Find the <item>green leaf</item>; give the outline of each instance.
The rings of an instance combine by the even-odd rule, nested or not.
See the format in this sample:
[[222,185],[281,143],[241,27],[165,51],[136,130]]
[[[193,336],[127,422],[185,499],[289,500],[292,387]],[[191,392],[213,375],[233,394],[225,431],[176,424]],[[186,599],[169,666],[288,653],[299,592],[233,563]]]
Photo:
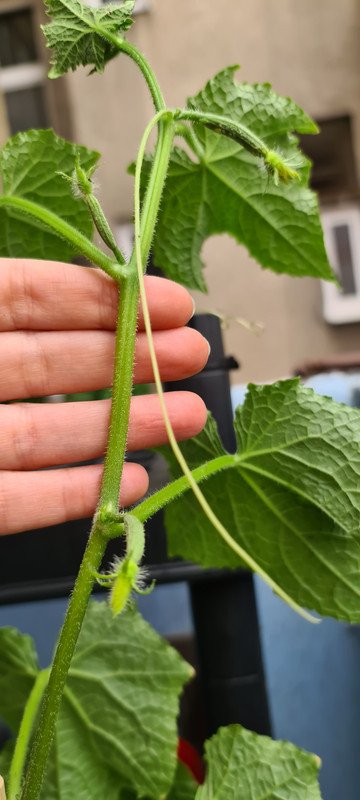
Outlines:
[[189,100],[187,105],[199,111],[223,114],[244,125],[264,140],[270,148],[279,150],[301,174],[300,181],[276,185],[261,166],[259,160],[235,142],[199,125],[193,127],[205,152],[202,159],[192,160],[183,149],[174,148],[160,213],[154,248],[155,263],[170,277],[190,287],[207,290],[202,271],[201,249],[205,239],[216,234],[227,233],[246,246],[251,256],[263,266],[277,272],[300,276],[307,275],[332,280],[333,276],[325,251],[316,196],[308,187],[309,164],[298,149],[294,132],[315,133],[317,128],[307,115],[291,100],[275,94],[269,84],[242,84],[234,81],[234,73],[238,67],[230,67],[216,75],[199,94]]
[[[318,134],[318,125],[290,98],[281,96],[274,92],[269,83],[262,83],[249,84],[245,82],[239,83],[234,80],[234,75],[239,69],[239,65],[234,65],[224,69],[214,76],[198,94],[188,100],[188,107],[214,113],[223,114],[226,106],[228,116],[246,126],[272,146],[280,141],[286,150],[293,141],[291,135],[293,131],[304,134]],[[211,136],[210,140],[213,146],[219,141]],[[254,93],[259,105],[254,104]],[[207,138],[208,133],[203,131]]]
[[121,786],[127,786],[136,790],[137,794],[155,798],[164,796],[171,786],[176,766],[178,697],[183,685],[191,676],[191,669],[169,645],[162,640],[134,609],[128,608],[121,616],[114,618],[107,604],[95,602],[90,605],[71,667],[60,714],[49,776],[42,796],[48,800],[94,800],[104,796],[109,800],[117,800]]
[[33,687],[39,669],[36,651],[31,637],[23,634],[17,630],[9,627],[0,628],[0,718],[16,733],[20,723],[27,698]]
[[[72,225],[89,238],[91,237],[93,225],[85,204],[82,200],[74,197],[69,184],[58,172],[71,175],[77,156],[82,165],[88,169],[97,163],[100,154],[61,139],[50,130],[34,130],[14,135],[6,144],[0,153],[0,168],[4,195],[31,201],[46,209]],[[0,210],[0,256],[52,259],[66,261],[74,257],[74,250],[69,244],[32,217],[28,221],[23,212],[1,205]]]
[[245,729],[238,725],[232,725],[226,728],[222,728],[206,743],[206,759],[208,767],[205,783],[198,789],[195,800],[256,800],[322,800],[317,777],[320,760],[315,756],[302,750],[287,742],[281,741],[274,741],[265,736],[260,736]]
[[[178,761],[174,779],[172,786],[169,792],[166,796],[166,800],[194,800],[196,793],[199,784],[194,779],[190,771],[182,762]],[[121,793],[121,800],[136,800],[137,794],[131,790],[124,789]],[[148,798],[144,798],[144,800],[148,800]]]
[[48,47],[53,50],[52,68],[48,77],[56,78],[81,65],[85,66],[89,65],[93,66],[93,71],[102,72],[107,62],[118,53],[118,48],[110,38],[128,29],[132,23],[131,14],[134,7],[134,0],[126,0],[121,4],[108,3],[99,8],[92,8],[79,0],[45,0],[45,4],[48,15],[54,18],[52,22],[43,27]]
[[[237,453],[228,459],[227,469],[208,478],[202,485],[204,494],[231,535],[271,577],[287,593],[299,604],[322,614],[360,623],[360,546],[359,523],[360,501],[360,411],[317,395],[294,379],[264,386],[250,386],[244,405],[236,411]],[[172,503],[165,512],[170,555],[178,555],[207,567],[236,567],[241,565],[240,559],[222,540],[204,515],[192,493],[188,491],[181,499]],[[211,419],[201,435],[180,447],[192,469],[224,454],[214,423]],[[173,474],[178,477],[179,471],[170,452],[166,450]]]
[[[127,608],[120,617],[114,618],[106,602],[93,602],[89,607],[72,663],[58,720],[55,740],[42,793],[43,800],[95,800],[101,797],[111,800],[118,800],[123,786],[141,797],[158,798],[167,795],[173,783],[177,762],[177,732],[178,698],[183,685],[191,677],[192,669],[142,618],[134,608]],[[0,629],[0,715],[17,731],[24,707],[39,669],[32,640],[12,629]]]
[[98,800],[103,797],[107,800],[120,800],[120,785],[119,776],[99,758],[92,746],[86,715],[83,722],[79,719],[79,715],[68,707],[64,699],[56,734],[55,743],[50,758],[46,777],[40,797],[43,800]]

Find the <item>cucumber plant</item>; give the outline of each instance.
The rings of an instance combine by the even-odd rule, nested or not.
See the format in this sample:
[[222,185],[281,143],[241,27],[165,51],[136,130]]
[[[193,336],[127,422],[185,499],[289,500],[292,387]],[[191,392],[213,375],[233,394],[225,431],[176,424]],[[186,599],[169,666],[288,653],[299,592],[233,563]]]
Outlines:
[[[165,274],[189,287],[206,290],[201,253],[202,243],[213,234],[226,233],[238,240],[261,265],[276,272],[334,280],[324,247],[316,197],[309,187],[309,163],[299,149],[296,133],[317,133],[316,125],[291,99],[278,96],[268,84],[238,83],[235,65],[221,71],[181,108],[168,108],[150,64],[125,35],[132,22],[133,0],[96,9],[78,0],[44,0],[50,20],[43,30],[52,53],[51,79],[84,65],[100,73],[117,54],[129,56],[141,71],[155,107],[130,170],[135,176],[134,201],[135,247],[128,262],[123,257],[95,193],[92,179],[100,154],[61,139],[50,130],[19,133],[7,142],[0,155],[3,192],[0,198],[0,255],[68,260],[81,254],[115,280],[119,293],[111,416],[100,496],[90,535],[51,667],[40,671],[32,641],[12,628],[0,631],[0,714],[15,735],[1,755],[8,800],[128,799],[137,797],[193,800],[276,797],[318,800],[321,796],[317,777],[319,759],[284,742],[274,742],[235,725],[221,729],[206,745],[207,770],[204,784],[199,787],[177,762],[176,719],[179,693],[192,670],[140,617],[129,597],[142,589],[140,578],[145,523],[158,509],[165,508],[170,553],[207,567],[248,568],[260,575],[285,602],[311,621],[318,621],[313,612],[356,623],[360,622],[359,449],[359,412],[321,397],[294,380],[249,387],[245,403],[235,412],[236,453],[225,453],[211,415],[202,434],[178,446],[165,407],[146,300],[143,278],[150,251]],[[142,305],[154,375],[170,444],[164,451],[174,480],[130,510],[119,510],[119,490],[126,448],[139,297]],[[102,564],[107,543],[116,536],[125,539],[125,557],[108,570]],[[110,588],[110,603],[89,603],[95,580]],[[158,131],[154,152],[150,154],[147,141],[154,128]],[[105,247],[98,247],[91,239],[95,228]]]

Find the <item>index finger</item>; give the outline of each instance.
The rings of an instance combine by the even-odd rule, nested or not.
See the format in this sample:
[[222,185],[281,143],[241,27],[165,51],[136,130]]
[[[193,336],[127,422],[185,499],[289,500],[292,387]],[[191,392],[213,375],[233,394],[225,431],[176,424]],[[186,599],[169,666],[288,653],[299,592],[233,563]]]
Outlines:
[[[98,329],[111,330],[115,329],[118,298],[117,286],[109,277],[97,269],[56,262],[27,259],[0,258],[0,331],[33,330],[67,330]],[[185,325],[193,314],[193,302],[187,290],[172,281],[148,275],[145,280],[153,329],[161,330]],[[142,315],[140,310],[139,317],[139,327],[143,328]]]

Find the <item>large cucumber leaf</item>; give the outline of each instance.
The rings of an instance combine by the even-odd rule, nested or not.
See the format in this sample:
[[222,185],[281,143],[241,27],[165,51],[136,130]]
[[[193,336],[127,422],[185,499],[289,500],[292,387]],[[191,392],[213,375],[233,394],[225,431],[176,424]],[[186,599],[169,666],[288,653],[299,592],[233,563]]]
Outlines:
[[[127,787],[138,795],[153,798],[166,796],[173,783],[177,762],[177,730],[178,698],[183,685],[193,671],[169,645],[158,636],[134,608],[129,608],[115,619],[106,603],[93,602],[89,608],[72,663],[63,699],[47,776],[42,795],[43,800],[96,800],[100,797],[118,800],[122,787]],[[0,631],[0,653],[7,647],[7,658],[1,661],[4,690],[0,694],[0,715],[18,724],[18,713],[10,719],[8,711],[12,698],[17,709],[19,693],[24,702],[23,673],[19,675],[20,689],[14,667],[20,658],[17,638],[21,637],[24,662],[23,672],[35,673],[28,638],[14,632],[10,638],[6,628]]]
[[[237,453],[228,457],[225,470],[222,463],[224,454],[214,421],[210,419],[204,431],[194,439],[180,445],[192,470],[205,462],[223,470],[203,481],[202,488],[205,496],[231,535],[271,577],[286,592],[299,604],[324,614],[359,623],[360,619],[360,455],[360,411],[315,394],[294,379],[264,386],[250,386],[244,405],[236,411]],[[165,513],[170,555],[178,555],[207,567],[236,567],[242,565],[238,556],[224,543],[205,516],[192,492],[187,491],[184,496],[170,504]],[[163,448],[174,476],[179,476],[179,469],[170,450]]]
[[0,170],[2,181],[2,199],[0,196],[0,256],[37,258],[67,261],[78,255],[70,244],[58,235],[51,232],[47,226],[33,217],[7,203],[6,198],[11,198],[27,200],[54,214],[77,229],[87,237],[91,238],[93,227],[91,218],[83,200],[73,195],[71,185],[59,173],[72,174],[77,157],[85,169],[89,169],[97,163],[99,154],[84,147],[73,144],[59,137],[51,130],[32,130],[27,132],[21,132],[10,138],[0,153]]
[[206,286],[202,272],[201,247],[207,238],[215,234],[227,233],[246,246],[249,252],[263,267],[297,276],[307,275],[332,280],[333,276],[325,251],[316,196],[308,187],[309,164],[299,150],[293,132],[315,133],[317,128],[307,115],[291,100],[277,95],[268,84],[251,84],[234,82],[234,72],[238,67],[230,67],[217,74],[196,96],[188,100],[188,106],[196,110],[224,115],[248,127],[273,149],[277,149],[298,168],[301,180],[279,185],[260,168],[259,160],[235,142],[197,124],[196,131],[203,149],[203,157],[198,160],[189,157],[184,150],[176,147],[173,153],[159,217],[154,248],[155,263],[170,277],[190,287],[205,290]]

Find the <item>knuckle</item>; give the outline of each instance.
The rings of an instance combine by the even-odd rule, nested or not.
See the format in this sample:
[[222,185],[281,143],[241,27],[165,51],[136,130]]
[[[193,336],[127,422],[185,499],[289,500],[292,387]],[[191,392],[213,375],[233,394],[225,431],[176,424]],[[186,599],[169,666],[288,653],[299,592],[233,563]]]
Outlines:
[[47,350],[43,347],[41,334],[33,331],[25,331],[23,334],[23,345],[20,366],[25,396],[31,397],[38,396],[45,396],[49,393],[48,389],[50,381],[50,365]]
[[15,469],[28,470],[34,469],[38,452],[39,442],[39,430],[35,420],[35,415],[34,410],[30,405],[18,405],[16,408],[16,421],[12,428],[11,435],[11,450],[15,463]]
[[8,534],[10,532],[9,517],[9,493],[7,483],[7,476],[6,472],[0,472],[0,536]]
[[115,325],[115,321],[117,304],[117,296],[115,292],[113,282],[106,277],[108,276],[103,276],[101,291],[100,291],[97,296],[99,324],[100,329],[108,330],[109,328],[113,329]]
[[26,268],[26,262],[18,258],[14,264],[10,263],[8,266],[8,288],[6,300],[8,319],[7,329],[15,331],[25,329],[29,326],[33,315],[33,310],[34,300],[32,286],[32,271]]

